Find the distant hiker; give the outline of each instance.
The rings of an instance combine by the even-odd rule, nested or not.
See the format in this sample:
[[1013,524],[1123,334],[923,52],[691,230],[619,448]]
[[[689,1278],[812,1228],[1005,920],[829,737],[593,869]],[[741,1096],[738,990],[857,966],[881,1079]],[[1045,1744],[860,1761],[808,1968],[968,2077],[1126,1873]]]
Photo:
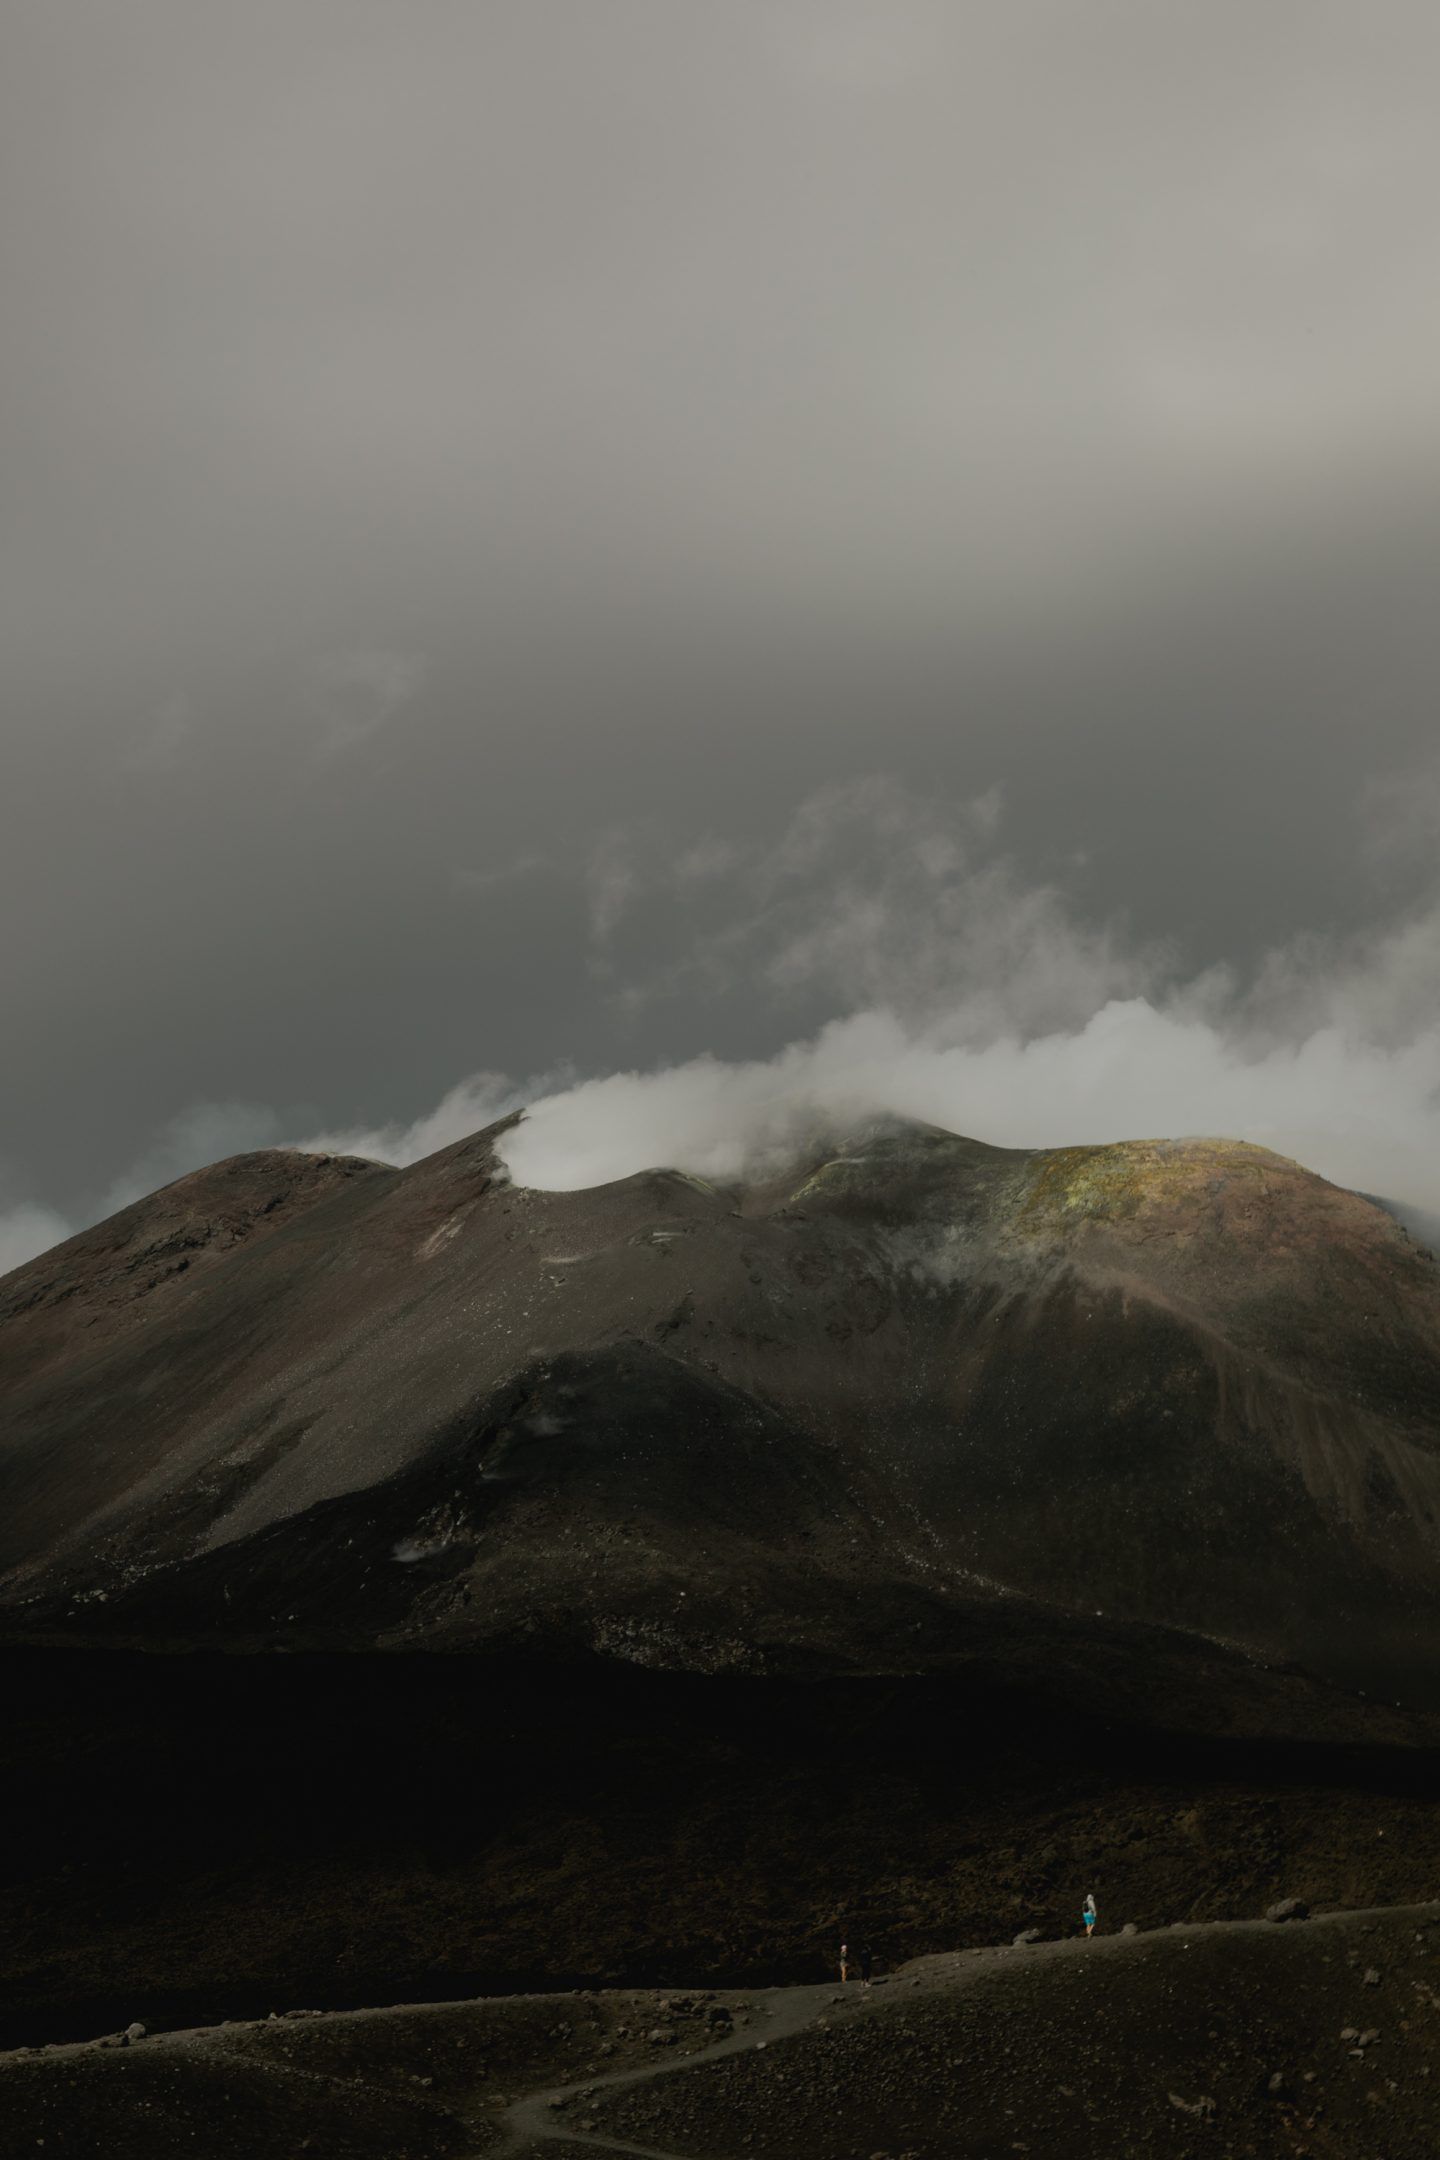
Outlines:
[[857,1957],[858,1967],[863,1991],[870,1988],[873,1960],[872,1953],[868,1943],[863,1942],[858,1946]]
[[1093,1894],[1087,1894],[1081,1916],[1084,1924],[1087,1941],[1091,1939],[1097,1922],[1098,1914]]
[[850,1959],[848,1942],[842,1941],[839,1954],[839,1970],[841,1984],[848,1984]]

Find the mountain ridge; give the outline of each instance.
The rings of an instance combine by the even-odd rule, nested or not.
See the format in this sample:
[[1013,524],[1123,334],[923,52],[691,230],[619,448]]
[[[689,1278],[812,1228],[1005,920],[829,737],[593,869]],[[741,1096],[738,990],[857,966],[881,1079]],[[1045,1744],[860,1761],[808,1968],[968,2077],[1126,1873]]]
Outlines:
[[[38,1311],[0,1284],[0,1372],[7,1371],[0,1604],[9,1632],[63,1638],[482,1649],[516,1642],[713,1668],[916,1669],[968,1656],[998,1616],[1021,1611],[1229,1645],[1255,1669],[1299,1665],[1341,1686],[1440,1700],[1440,1273],[1383,1208],[1247,1143],[1207,1140],[1010,1151],[890,1119],[851,1129],[788,1171],[732,1187],[661,1169],[573,1193],[515,1186],[498,1152],[511,1117],[400,1172],[346,1157],[293,1158],[298,1204],[254,1210],[181,1281],[104,1311],[81,1358],[26,1353]],[[217,1216],[211,1186],[270,1199],[284,1172],[273,1152],[216,1166],[131,1209],[130,1241],[147,1253],[145,1209]],[[114,1225],[45,1255],[40,1275],[63,1292],[66,1257],[113,1250]]]

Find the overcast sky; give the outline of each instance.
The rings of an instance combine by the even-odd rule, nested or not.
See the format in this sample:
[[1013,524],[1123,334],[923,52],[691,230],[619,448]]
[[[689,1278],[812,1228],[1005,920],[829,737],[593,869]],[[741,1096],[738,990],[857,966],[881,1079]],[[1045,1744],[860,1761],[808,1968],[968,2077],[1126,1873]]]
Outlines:
[[[855,1014],[890,1013],[908,1042],[1024,1045],[1119,1005],[1196,1016],[1244,1063],[1338,1027],[1361,1064],[1339,1067],[1340,1095],[1436,1027],[1440,477],[1440,15],[1408,0],[789,0],[11,0],[0,18],[0,631],[4,1028],[0,1195],[23,1253],[149,1182],[264,1140],[407,1128],[475,1073],[527,1088],[695,1059],[762,1060]],[[1063,1137],[1064,1088],[1024,1103],[1036,1143]],[[1436,1062],[1406,1083],[1421,1154]],[[1214,1123],[1247,1110],[1217,1085]]]

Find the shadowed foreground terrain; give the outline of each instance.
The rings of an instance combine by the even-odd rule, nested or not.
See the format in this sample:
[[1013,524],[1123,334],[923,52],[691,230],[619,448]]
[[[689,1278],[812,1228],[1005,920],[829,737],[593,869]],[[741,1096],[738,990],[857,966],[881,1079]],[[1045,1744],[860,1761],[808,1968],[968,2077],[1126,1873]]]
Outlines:
[[1272,1925],[1263,1920],[936,1957],[885,1976],[867,1995],[829,1983],[795,1990],[578,1993],[242,2024],[0,2057],[0,2155],[28,2157],[40,2146],[116,2160],[167,2160],[202,2149],[215,2160],[260,2160],[303,2152],[322,2160],[562,2160],[615,2150],[669,2160],[990,2160],[1018,2152],[1046,2160],[1125,2160],[1128,2155],[1330,2156],[1330,2160],[1431,2160],[1440,2131],[1440,1912],[1430,1904]]
[[1440,1884],[1440,1751],[1424,1745],[1191,1738],[1098,1714],[1081,1692],[935,1679],[772,1682],[650,1672],[597,1661],[583,1672],[419,1656],[223,1658],[29,1652],[0,1663],[7,1713],[0,1740],[7,1832],[0,1854],[0,2044],[75,2038],[138,2018],[153,2024],[575,1984],[766,1984],[822,1978],[845,1927],[862,1928],[889,1960],[1069,1927],[1087,1889],[1116,1922],[1241,1917],[1292,1894],[1319,1906],[1413,1901]]

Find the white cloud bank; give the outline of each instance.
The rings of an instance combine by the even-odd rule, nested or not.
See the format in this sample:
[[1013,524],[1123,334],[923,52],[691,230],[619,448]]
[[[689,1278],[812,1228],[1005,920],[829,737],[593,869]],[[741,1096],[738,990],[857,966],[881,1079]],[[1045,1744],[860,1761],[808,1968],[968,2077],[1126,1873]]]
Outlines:
[[825,996],[844,1016],[766,1059],[737,1063],[706,1056],[668,1067],[558,1083],[553,1075],[522,1087],[491,1073],[463,1083],[417,1124],[379,1134],[327,1135],[327,1142],[406,1163],[525,1103],[528,1113],[501,1150],[517,1184],[573,1190],[662,1164],[721,1179],[754,1171],[797,1146],[814,1127],[888,1111],[998,1144],[1036,1146],[1203,1134],[1249,1139],[1295,1157],[1335,1181],[1440,1215],[1440,904],[1431,899],[1344,943],[1307,938],[1270,954],[1248,982],[1221,965],[1179,981],[1163,945],[1138,943],[1119,926],[1087,923],[1058,888],[1026,882],[994,846],[1000,806],[992,794],[962,806],[925,805],[881,777],[811,796],[768,850],[713,839],[670,854],[608,834],[605,860],[633,908],[650,896],[674,913],[699,882],[724,900],[656,978],[621,986],[621,1001],[648,1000],[681,984],[781,998],[799,991]]
[[1252,1140],[1297,1158],[1336,1182],[1440,1210],[1440,1027],[1394,1049],[1355,1041],[1336,1025],[1253,1054],[1211,1022],[1137,998],[1107,1002],[1083,1027],[1029,1039],[1003,1037],[978,1047],[912,1031],[891,1013],[874,1011],[839,1021],[768,1061],[729,1065],[706,1058],[661,1071],[591,1080],[537,1100],[502,1150],[515,1182],[553,1190],[603,1183],[659,1162],[721,1180],[784,1153],[816,1118],[837,1121],[882,1111],[908,1116],[1004,1146],[1064,1145],[1166,1135],[1219,1134]]
[[[840,1016],[767,1058],[730,1063],[713,1056],[591,1079],[556,1070],[523,1081],[489,1070],[465,1078],[415,1121],[323,1130],[295,1144],[411,1164],[523,1106],[527,1114],[501,1146],[517,1184],[573,1190],[665,1165],[720,1180],[760,1172],[828,1128],[883,1112],[910,1117],[1000,1145],[1048,1146],[1200,1134],[1248,1139],[1294,1157],[1338,1183],[1394,1200],[1427,1238],[1440,1220],[1440,901],[1428,896],[1367,933],[1339,942],[1306,937],[1271,953],[1247,981],[1222,965],[1181,981],[1164,946],[1127,937],[1121,925],[1088,922],[1058,887],[1027,881],[997,848],[998,800],[927,806],[881,778],[813,795],[769,848],[710,837],[676,846],[614,832],[604,838],[604,932],[620,1005],[655,1002],[677,988],[753,1000],[824,999]],[[286,1122],[261,1105],[198,1105],[172,1121],[91,1216],[230,1152],[279,1142]],[[0,1268],[17,1265],[70,1231],[53,1209],[29,1203],[0,1216]],[[676,957],[626,973],[623,930],[647,909],[675,924]],[[577,923],[597,927],[594,863],[576,868]]]

